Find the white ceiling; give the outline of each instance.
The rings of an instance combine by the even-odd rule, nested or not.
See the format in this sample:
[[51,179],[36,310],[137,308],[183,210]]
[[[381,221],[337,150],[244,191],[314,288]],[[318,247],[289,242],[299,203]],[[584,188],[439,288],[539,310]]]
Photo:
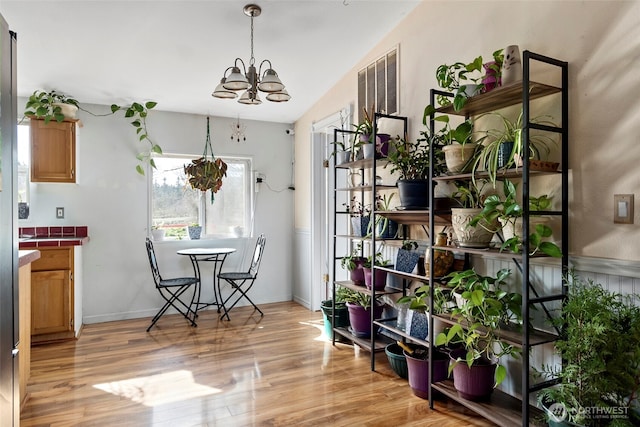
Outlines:
[[254,19],[254,50],[256,63],[269,58],[292,97],[288,103],[271,103],[262,96],[263,105],[251,106],[212,97],[211,93],[220,80],[224,71],[238,56],[248,63],[250,55],[250,18],[243,13],[243,7],[251,0],[148,0],[138,1],[116,0],[0,0],[0,12],[18,36],[18,96],[27,96],[37,89],[55,90],[69,94],[83,103],[124,104],[134,101],[156,100],[160,110],[289,123],[294,122],[306,111],[414,8],[421,0],[260,0],[255,2],[262,7],[262,14]]

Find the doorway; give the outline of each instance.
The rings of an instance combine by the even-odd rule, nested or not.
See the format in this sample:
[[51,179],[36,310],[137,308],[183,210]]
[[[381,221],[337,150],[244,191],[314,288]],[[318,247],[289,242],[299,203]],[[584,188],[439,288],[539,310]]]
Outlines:
[[312,125],[311,174],[311,258],[310,271],[312,280],[310,282],[311,310],[319,310],[321,302],[329,298],[330,294],[330,285],[334,280],[333,276],[331,254],[331,240],[328,232],[333,229],[333,217],[330,213],[334,210],[334,198],[329,189],[333,188],[333,178],[332,167],[335,160],[330,156],[333,151],[333,145],[334,129],[349,129],[352,121],[352,107],[348,106],[317,122]]

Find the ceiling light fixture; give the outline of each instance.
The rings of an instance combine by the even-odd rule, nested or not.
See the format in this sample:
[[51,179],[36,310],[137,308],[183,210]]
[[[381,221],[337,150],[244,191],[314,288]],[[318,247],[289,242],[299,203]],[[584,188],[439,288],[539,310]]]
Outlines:
[[[258,90],[267,93],[266,99],[273,102],[286,102],[291,98],[277,74],[273,69],[270,61],[266,59],[261,62],[257,73],[256,71],[254,53],[254,30],[253,19],[261,14],[261,9],[258,5],[252,4],[247,4],[243,9],[245,14],[251,18],[251,54],[248,71],[244,63],[241,58],[236,58],[233,66],[226,69],[220,82],[211,95],[215,97],[225,99],[235,99],[238,95],[238,91],[245,91],[237,102],[250,105],[258,105],[262,103],[258,95]],[[268,64],[264,72],[261,71],[264,64]],[[230,70],[230,75],[226,75]]]

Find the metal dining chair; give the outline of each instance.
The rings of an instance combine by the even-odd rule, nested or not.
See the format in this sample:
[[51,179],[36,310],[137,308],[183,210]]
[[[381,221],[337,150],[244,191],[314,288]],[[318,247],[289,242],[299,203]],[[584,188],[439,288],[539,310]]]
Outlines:
[[[248,271],[237,272],[223,272],[218,274],[218,286],[221,287],[221,280],[223,280],[231,286],[232,292],[227,298],[222,301],[221,306],[223,312],[221,319],[225,317],[230,321],[229,312],[242,298],[246,299],[262,317],[264,314],[250,298],[247,294],[252,287],[257,277],[260,264],[266,242],[265,234],[261,234],[257,240],[253,255],[251,264]],[[228,307],[227,304],[233,298],[235,298],[232,304]],[[219,295],[221,295],[219,288]]]
[[[184,316],[189,321],[192,326],[197,326],[195,321],[196,313],[192,310],[200,281],[197,277],[182,277],[167,279],[163,279],[160,273],[154,249],[151,241],[147,236],[146,241],[146,247],[152,273],[156,288],[166,302],[153,318],[151,324],[147,329],[147,333],[171,306]],[[179,298],[190,288],[194,288],[190,303],[188,304]]]

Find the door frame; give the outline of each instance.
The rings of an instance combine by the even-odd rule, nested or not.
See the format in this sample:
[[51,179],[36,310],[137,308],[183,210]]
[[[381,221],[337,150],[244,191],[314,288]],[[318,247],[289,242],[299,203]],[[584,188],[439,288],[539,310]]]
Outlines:
[[333,280],[330,263],[331,241],[328,231],[333,230],[333,216],[329,214],[334,209],[333,202],[329,189],[333,188],[333,174],[329,166],[333,164],[333,159],[329,156],[333,151],[331,143],[333,139],[333,132],[335,128],[347,128],[352,121],[353,109],[351,104],[312,124],[311,132],[311,234],[310,293],[310,305],[312,310],[319,310],[321,302],[330,296],[329,285]]

